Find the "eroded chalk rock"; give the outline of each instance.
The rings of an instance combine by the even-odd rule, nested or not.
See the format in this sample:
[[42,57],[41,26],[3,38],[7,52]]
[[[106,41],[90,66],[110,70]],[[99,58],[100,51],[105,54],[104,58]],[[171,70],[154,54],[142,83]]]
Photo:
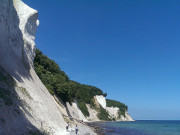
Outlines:
[[96,95],[95,98],[96,98],[98,103],[105,109],[106,107],[106,100],[104,96],[102,95]]

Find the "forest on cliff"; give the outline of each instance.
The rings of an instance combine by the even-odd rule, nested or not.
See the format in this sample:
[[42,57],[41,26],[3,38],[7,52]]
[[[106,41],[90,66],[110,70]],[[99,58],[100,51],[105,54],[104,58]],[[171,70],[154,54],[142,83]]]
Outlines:
[[[100,89],[96,87],[79,83],[75,81],[69,79],[68,75],[63,71],[61,69],[58,64],[54,61],[50,59],[45,55],[38,49],[36,49],[36,56],[34,60],[34,67],[37,74],[48,90],[52,95],[55,95],[60,98],[65,102],[67,102],[71,103],[76,100],[80,109],[85,116],[89,116],[89,113],[87,108],[85,104],[90,104],[92,108],[96,107],[94,103],[94,96],[99,95],[103,95],[105,98],[107,95],[107,93],[102,93],[104,92]],[[124,104],[117,101],[111,100],[107,100],[107,105],[110,106],[118,107],[120,109],[119,113],[119,117],[121,115],[125,115],[125,111],[126,111],[128,107]],[[101,107],[100,106],[99,112],[104,115],[99,115],[99,118],[105,120],[109,120],[108,117],[108,113],[106,113],[106,110]]]

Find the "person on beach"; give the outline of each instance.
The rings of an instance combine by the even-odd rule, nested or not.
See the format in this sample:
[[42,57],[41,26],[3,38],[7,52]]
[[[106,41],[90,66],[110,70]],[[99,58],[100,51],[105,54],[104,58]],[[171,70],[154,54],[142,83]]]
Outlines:
[[77,124],[75,128],[76,135],[77,135],[78,131],[78,129]]
[[66,128],[67,132],[69,128],[69,123],[68,121]]

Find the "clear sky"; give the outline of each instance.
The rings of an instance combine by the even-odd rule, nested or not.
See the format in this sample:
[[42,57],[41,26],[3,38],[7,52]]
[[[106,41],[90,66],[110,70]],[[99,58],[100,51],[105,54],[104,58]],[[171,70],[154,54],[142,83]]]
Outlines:
[[28,5],[38,10],[40,23],[36,36],[36,45],[41,51],[60,65],[61,69],[65,71],[71,79],[81,83],[93,85],[108,93],[108,98],[120,101],[129,106],[129,112],[134,119],[172,119],[180,120],[180,33],[180,0],[22,0]]

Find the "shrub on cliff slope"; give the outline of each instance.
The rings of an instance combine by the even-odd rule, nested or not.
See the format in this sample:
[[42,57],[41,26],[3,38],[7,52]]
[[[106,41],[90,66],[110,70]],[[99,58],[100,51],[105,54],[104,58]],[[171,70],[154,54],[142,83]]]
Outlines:
[[107,107],[113,107],[111,106],[116,107],[120,108],[119,109],[119,113],[118,111],[119,114],[119,118],[121,115],[125,116],[125,112],[126,112],[128,108],[129,107],[125,105],[125,104],[118,101],[107,99],[106,98]]
[[79,100],[78,105],[79,107],[82,112],[85,116],[89,116],[89,113],[87,108],[84,102],[80,102]]
[[107,111],[101,106],[100,106],[98,115],[97,116],[100,120],[111,121],[111,118],[110,120],[109,115]]
[[15,86],[15,82],[13,78],[2,68],[0,66],[0,84],[3,84],[1,85],[3,86],[0,85],[0,99],[4,101],[5,105],[9,106],[13,104],[12,96],[13,96],[10,90],[11,87]]

